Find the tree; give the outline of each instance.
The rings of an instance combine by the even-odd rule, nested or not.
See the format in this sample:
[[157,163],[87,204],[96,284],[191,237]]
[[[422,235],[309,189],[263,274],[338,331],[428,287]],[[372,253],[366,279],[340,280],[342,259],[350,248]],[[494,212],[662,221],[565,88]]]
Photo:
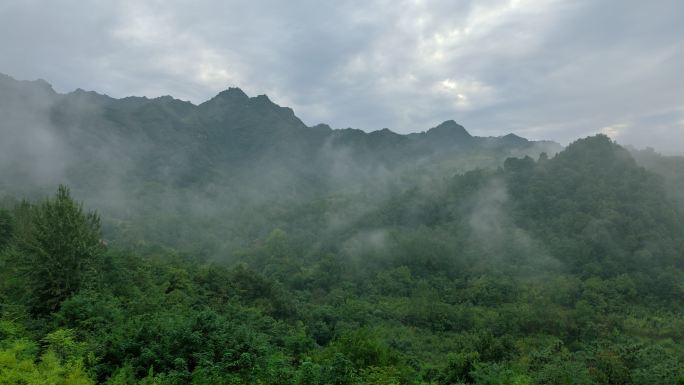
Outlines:
[[67,187],[60,186],[55,197],[31,208],[28,229],[19,236],[17,252],[15,259],[18,269],[25,282],[27,301],[33,312],[39,315],[55,311],[64,300],[79,290],[88,282],[92,282],[97,273],[104,247],[101,241],[100,217],[94,212],[84,212],[82,205],[73,200]]
[[[61,329],[47,335],[43,342],[46,347],[45,351],[38,358],[37,354],[39,350],[36,343],[21,336],[20,327],[7,323],[0,325],[0,384],[15,385],[55,385],[59,384],[78,385],[93,385],[94,381],[86,371],[84,363],[84,344],[75,341],[72,331]],[[7,333],[8,329],[13,329],[11,333]]]
[[13,234],[13,219],[8,210],[0,209],[0,251],[2,251],[6,245],[10,242]]
[[480,360],[480,355],[476,352],[463,352],[459,353],[448,353],[446,366],[440,376],[440,384],[472,383],[473,379],[471,372],[475,370],[476,366]]

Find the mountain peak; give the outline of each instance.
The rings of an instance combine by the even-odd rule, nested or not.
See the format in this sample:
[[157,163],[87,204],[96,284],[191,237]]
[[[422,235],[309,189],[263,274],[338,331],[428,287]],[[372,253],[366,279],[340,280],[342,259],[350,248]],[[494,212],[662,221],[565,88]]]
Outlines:
[[56,93],[53,88],[51,84],[45,80],[41,78],[40,78],[30,82],[37,86],[42,88],[51,93],[54,94]]
[[11,87],[15,89],[33,90],[40,92],[45,92],[51,95],[56,95],[56,91],[55,91],[50,83],[43,79],[30,80],[18,80],[6,74],[0,73],[0,85],[7,87]]
[[529,140],[512,133],[510,133],[506,135],[499,138],[499,141],[504,144],[513,145],[524,145],[530,142],[529,141]]
[[443,140],[451,141],[466,140],[472,139],[472,137],[463,126],[460,125],[453,120],[447,120],[437,126],[430,129],[425,133],[427,137],[442,141]]
[[637,165],[628,150],[619,145],[607,136],[602,134],[601,134],[577,140],[566,147],[565,151],[561,152],[557,157],[560,161],[566,161],[574,164],[578,163],[597,168],[609,169],[615,165],[622,165],[629,164],[635,166]]
[[250,98],[239,88],[237,87],[231,87],[217,94],[213,99],[219,99],[240,100],[245,100]]
[[229,88],[220,92],[212,98],[200,104],[199,107],[207,111],[219,112],[224,111],[228,108],[245,105],[249,102],[250,99],[240,88],[234,87]]
[[512,139],[516,140],[523,139],[527,140],[524,138],[520,137],[520,136],[513,133],[509,133],[509,134],[503,136],[503,138],[508,139]]
[[318,124],[310,127],[317,130],[328,131],[333,131],[333,130],[328,124],[322,123],[320,123]]

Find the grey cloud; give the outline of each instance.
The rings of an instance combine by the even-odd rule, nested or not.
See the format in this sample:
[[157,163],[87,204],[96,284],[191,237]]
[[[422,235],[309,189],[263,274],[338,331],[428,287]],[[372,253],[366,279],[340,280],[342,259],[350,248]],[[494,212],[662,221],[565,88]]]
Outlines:
[[629,0],[589,1],[536,0],[319,2],[241,1],[141,1],[100,2],[8,0],[0,4],[0,71],[22,79],[46,78],[61,92],[81,87],[120,97],[131,94],[153,96],[169,94],[198,103],[233,84],[252,94],[268,93],[279,104],[291,106],[307,124],[326,122],[335,127],[352,127],[371,130],[387,127],[399,132],[421,131],[447,119],[455,119],[478,135],[497,135],[513,132],[536,139],[553,139],[566,143],[580,136],[600,132],[613,133],[616,140],[640,146],[649,145],[672,152],[683,145],[684,78],[679,70],[684,59],[684,3],[674,0],[647,2]]

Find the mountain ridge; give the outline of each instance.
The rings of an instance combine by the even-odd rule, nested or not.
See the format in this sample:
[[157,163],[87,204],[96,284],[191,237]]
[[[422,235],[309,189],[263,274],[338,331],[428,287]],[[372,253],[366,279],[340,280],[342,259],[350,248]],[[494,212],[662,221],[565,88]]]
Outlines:
[[[77,90],[64,94],[56,93],[47,82],[18,81],[4,75],[0,80],[0,114],[5,118],[0,124],[0,135],[8,140],[0,141],[0,177],[13,182],[0,185],[0,195],[39,197],[51,192],[57,184],[68,184],[85,202],[118,223],[144,222],[147,212],[154,210],[180,216],[189,207],[222,207],[220,211],[203,209],[200,218],[228,216],[239,210],[264,204],[296,204],[337,194],[364,194],[367,204],[385,198],[387,192],[423,183],[413,177],[438,178],[478,168],[497,169],[509,157],[527,156],[536,157],[545,152],[552,156],[562,148],[556,142],[510,141],[500,138],[474,136],[452,119],[420,133],[400,134],[386,128],[370,132],[351,128],[334,129],[324,124],[306,126],[290,108],[277,105],[265,95],[251,97],[238,88],[230,88],[198,105],[168,96],[155,98],[137,97],[114,98],[93,91]],[[169,243],[182,242],[178,239],[168,239]]]
[[[34,86],[49,90],[52,95],[63,98],[76,97],[90,97],[95,100],[108,101],[115,103],[136,102],[144,104],[164,102],[164,103],[181,104],[185,105],[189,108],[202,108],[207,109],[211,106],[218,105],[222,107],[244,107],[248,105],[257,106],[283,112],[287,115],[293,116],[300,120],[291,108],[285,106],[281,106],[274,102],[265,94],[254,96],[249,96],[239,87],[229,87],[206,100],[197,104],[168,95],[153,97],[131,95],[117,98],[92,90],[78,88],[73,91],[64,93],[56,92],[50,83],[43,79],[29,80],[18,80],[7,74],[0,73],[0,79],[6,83],[12,83],[16,86]],[[409,137],[425,135],[427,137],[433,137],[437,142],[441,139],[460,140],[475,138],[485,138],[471,135],[464,127],[453,120],[449,119],[423,131],[404,134],[398,133],[388,128],[369,131],[358,130],[366,134],[370,134],[379,131],[388,131],[397,135]],[[350,128],[333,128],[324,122],[309,126],[301,124],[308,128],[318,128],[325,127],[335,131],[344,131]],[[491,137],[503,140],[513,134]],[[550,141],[539,141],[544,142],[558,144]],[[559,149],[563,146],[557,145]],[[0,87],[4,84],[0,83]]]

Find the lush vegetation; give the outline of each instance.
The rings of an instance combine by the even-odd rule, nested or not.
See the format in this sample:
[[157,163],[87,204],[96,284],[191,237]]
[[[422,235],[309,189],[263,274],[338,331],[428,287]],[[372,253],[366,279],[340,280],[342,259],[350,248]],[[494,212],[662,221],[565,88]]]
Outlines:
[[[420,172],[404,174],[405,182],[382,195],[353,191],[298,201],[272,202],[238,218],[245,231],[225,235],[241,240],[224,258],[214,258],[220,247],[206,253],[173,250],[165,242],[133,241],[134,235],[116,228],[103,237],[99,216],[78,205],[65,186],[49,199],[17,202],[7,198],[0,213],[0,378],[1,384],[454,384],[636,384],[663,385],[684,384],[684,219],[661,177],[638,166],[629,153],[602,135],[578,141],[554,157],[510,158],[501,167],[461,172],[449,177]],[[147,212],[150,228],[164,213]],[[204,229],[194,224],[199,238]]]

